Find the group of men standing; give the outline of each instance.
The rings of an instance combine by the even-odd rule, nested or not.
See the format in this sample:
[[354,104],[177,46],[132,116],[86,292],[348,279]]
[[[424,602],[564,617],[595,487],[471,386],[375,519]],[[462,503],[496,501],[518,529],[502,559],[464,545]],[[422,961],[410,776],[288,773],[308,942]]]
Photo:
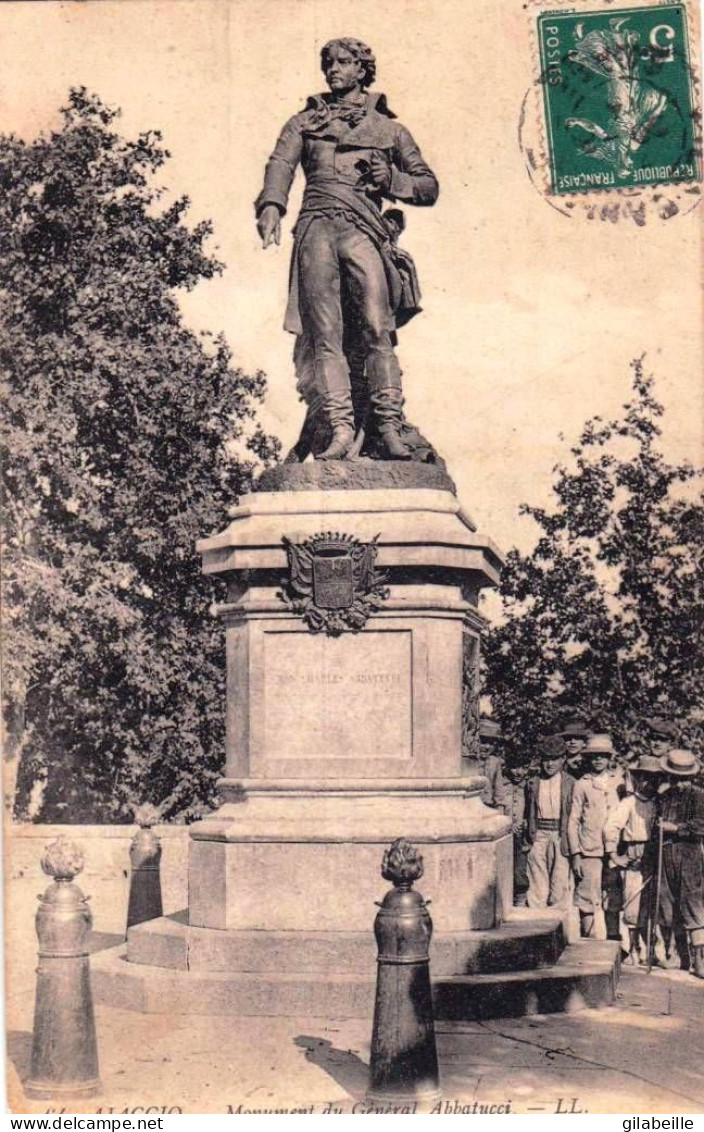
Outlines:
[[493,721],[482,721],[480,732],[485,753],[479,769],[487,780],[482,797],[485,803],[511,813],[513,821],[516,899],[532,908],[578,909],[581,936],[621,939],[621,925],[628,929],[630,962],[689,967],[697,977],[704,978],[704,787],[701,762],[689,751],[678,747],[675,725],[659,717],[646,720],[650,752],[635,758],[619,757],[609,734],[592,731],[576,716],[560,732],[546,737],[538,746],[537,766],[515,768],[508,772],[510,787],[504,781],[496,747],[501,732]]

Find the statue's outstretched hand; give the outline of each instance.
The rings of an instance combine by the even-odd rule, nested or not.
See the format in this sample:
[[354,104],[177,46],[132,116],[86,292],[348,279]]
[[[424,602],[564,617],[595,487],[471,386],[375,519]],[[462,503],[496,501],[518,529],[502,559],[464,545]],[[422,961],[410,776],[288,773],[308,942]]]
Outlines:
[[263,248],[266,249],[272,242],[279,246],[281,241],[281,213],[276,205],[271,204],[265,206],[259,215],[257,222],[257,229],[261,239]]

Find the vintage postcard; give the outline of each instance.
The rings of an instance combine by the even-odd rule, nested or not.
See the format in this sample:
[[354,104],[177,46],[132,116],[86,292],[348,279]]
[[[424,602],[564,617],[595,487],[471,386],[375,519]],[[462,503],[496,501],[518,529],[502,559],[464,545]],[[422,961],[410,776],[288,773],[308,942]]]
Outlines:
[[701,38],[695,2],[358,0],[9,0],[0,6],[0,240],[2,271],[4,869],[7,1105],[11,1113],[135,1117],[147,1128],[172,1114],[704,1114],[704,951],[703,416]]

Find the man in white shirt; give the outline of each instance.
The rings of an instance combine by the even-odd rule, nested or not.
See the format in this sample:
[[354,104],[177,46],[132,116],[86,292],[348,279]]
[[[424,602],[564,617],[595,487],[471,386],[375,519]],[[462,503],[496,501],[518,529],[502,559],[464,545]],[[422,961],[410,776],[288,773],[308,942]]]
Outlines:
[[662,770],[659,759],[644,754],[631,769],[634,792],[623,798],[607,817],[604,828],[604,842],[610,866],[620,870],[623,882],[623,918],[629,932],[629,962],[635,966],[641,962],[640,944],[653,894],[650,890],[654,869],[652,832],[656,816],[656,792]]

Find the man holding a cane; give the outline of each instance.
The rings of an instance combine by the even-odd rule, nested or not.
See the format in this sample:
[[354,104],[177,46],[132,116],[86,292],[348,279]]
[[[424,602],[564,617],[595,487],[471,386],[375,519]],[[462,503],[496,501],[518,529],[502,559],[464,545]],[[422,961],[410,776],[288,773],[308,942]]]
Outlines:
[[666,952],[670,951],[676,916],[680,917],[688,934],[693,960],[693,972],[696,977],[704,979],[704,790],[695,781],[702,765],[692,752],[675,748],[660,759],[660,766],[668,774],[668,787],[660,798],[660,827],[662,835],[661,889],[658,902],[657,917],[661,926]]

